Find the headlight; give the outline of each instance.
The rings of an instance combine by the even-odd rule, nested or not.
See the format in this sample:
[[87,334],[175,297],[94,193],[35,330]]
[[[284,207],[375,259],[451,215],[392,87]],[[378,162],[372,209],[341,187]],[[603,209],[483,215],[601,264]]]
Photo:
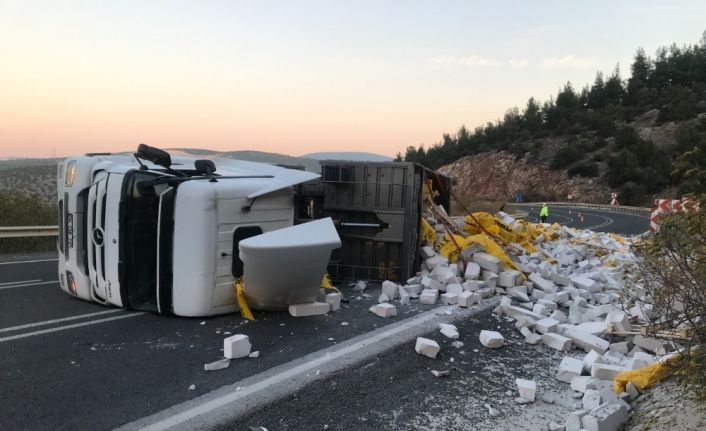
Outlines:
[[77,291],[75,279],[70,271],[66,272],[68,288],[69,292],[75,296],[77,296]]
[[65,186],[69,187],[73,184],[76,171],[76,161],[72,161],[70,162],[69,162],[66,168],[65,181]]

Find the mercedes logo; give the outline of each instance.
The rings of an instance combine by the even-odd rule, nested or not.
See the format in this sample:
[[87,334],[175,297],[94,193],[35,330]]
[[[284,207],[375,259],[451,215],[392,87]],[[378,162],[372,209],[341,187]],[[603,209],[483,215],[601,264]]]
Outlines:
[[93,232],[92,233],[93,239],[93,243],[98,247],[102,247],[104,243],[104,231],[100,228],[94,228]]

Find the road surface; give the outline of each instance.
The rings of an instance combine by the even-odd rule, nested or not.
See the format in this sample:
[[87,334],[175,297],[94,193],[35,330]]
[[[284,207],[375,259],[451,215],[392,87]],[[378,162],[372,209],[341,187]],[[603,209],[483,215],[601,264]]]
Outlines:
[[[0,430],[30,429],[34,430],[111,429],[125,425],[129,429],[153,424],[183,423],[193,428],[193,418],[184,418],[184,410],[204,419],[216,411],[202,406],[213,406],[245,388],[265,384],[262,393],[275,393],[274,388],[294,382],[306,388],[263,409],[254,403],[257,413],[220,425],[221,429],[242,429],[246,425],[268,425],[275,429],[313,429],[336,423],[336,429],[383,429],[393,422],[379,420],[362,412],[378,409],[389,411],[401,399],[409,402],[399,406],[403,412],[438,389],[441,381],[426,379],[428,364],[410,353],[402,335],[428,331],[430,319],[455,319],[459,317],[427,306],[398,307],[399,316],[381,320],[367,311],[380,293],[372,287],[368,298],[343,288],[348,301],[340,311],[324,316],[294,319],[286,313],[258,313],[256,322],[249,322],[236,315],[207,318],[180,318],[109,308],[72,298],[58,288],[55,253],[0,257],[0,377],[3,395],[0,399]],[[646,229],[648,221],[632,215],[583,210],[583,223],[575,211],[551,209],[549,221],[622,233],[640,233]],[[261,357],[234,361],[228,369],[205,373],[202,365],[222,358],[222,339],[230,333],[247,333]],[[473,311],[475,318],[464,320],[466,334],[477,330],[490,318],[485,305]],[[467,351],[466,365],[475,363],[473,350]],[[318,367],[309,369],[299,358],[304,358]],[[362,362],[368,366],[350,368],[350,364]],[[229,404],[222,404],[219,422]],[[374,347],[365,341],[375,335]],[[538,208],[530,210],[530,217],[538,215]]]

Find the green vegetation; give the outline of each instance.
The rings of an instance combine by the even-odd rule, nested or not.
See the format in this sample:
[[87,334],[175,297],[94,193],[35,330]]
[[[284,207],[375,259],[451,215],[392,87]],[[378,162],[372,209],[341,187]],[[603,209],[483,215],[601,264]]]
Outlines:
[[[640,258],[639,275],[636,285],[645,290],[647,300],[654,307],[652,314],[659,330],[666,331],[681,331],[692,327],[693,334],[686,340],[680,340],[680,346],[673,347],[682,349],[683,356],[675,365],[677,375],[686,386],[706,399],[706,326],[703,321],[706,314],[706,213],[702,211],[691,211],[671,214],[662,218],[660,224],[660,231],[651,238],[636,247],[637,254]],[[701,209],[706,203],[703,194],[700,200]]]
[[[509,109],[503,118],[470,131],[464,125],[454,134],[444,134],[440,142],[428,148],[411,146],[397,158],[437,168],[465,156],[492,151],[505,151],[532,161],[548,163],[553,169],[567,169],[569,176],[598,177],[609,186],[619,191],[621,204],[645,204],[649,199],[648,195],[655,194],[671,186],[677,186],[681,192],[704,190],[706,178],[697,168],[706,166],[706,116],[701,114],[706,113],[706,31],[700,43],[692,46],[660,48],[652,59],[639,48],[630,67],[631,75],[627,80],[622,78],[618,66],[608,77],[598,71],[593,84],[577,91],[570,82],[563,86],[556,96],[542,103],[531,97],[522,111],[517,108]],[[669,122],[677,122],[677,141],[657,142],[641,138],[637,129],[646,118],[650,121],[647,127],[659,127]],[[555,149],[550,142],[564,142]]]
[[[57,207],[48,203],[38,195],[0,192],[0,226],[38,226],[57,225]],[[0,239],[0,254],[15,253],[21,253],[56,250],[56,237],[46,237],[44,238],[10,238]]]

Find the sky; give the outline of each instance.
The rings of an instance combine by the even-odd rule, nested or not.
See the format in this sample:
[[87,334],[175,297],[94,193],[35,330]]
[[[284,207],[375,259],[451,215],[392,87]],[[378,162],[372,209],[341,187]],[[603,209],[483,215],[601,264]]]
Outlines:
[[206,148],[216,150],[256,150],[298,155],[319,151],[365,151],[392,156],[412,145],[433,145],[463,125],[471,129],[502,117],[509,107],[523,107],[531,96],[544,101],[570,80],[576,89],[592,82],[598,69],[608,74],[619,64],[624,78],[638,46],[652,56],[659,46],[697,44],[706,28],[706,2],[700,1],[412,1],[375,0],[335,1],[254,1],[0,0],[0,157],[57,157],[93,152],[133,150],[141,143],[164,148]]

